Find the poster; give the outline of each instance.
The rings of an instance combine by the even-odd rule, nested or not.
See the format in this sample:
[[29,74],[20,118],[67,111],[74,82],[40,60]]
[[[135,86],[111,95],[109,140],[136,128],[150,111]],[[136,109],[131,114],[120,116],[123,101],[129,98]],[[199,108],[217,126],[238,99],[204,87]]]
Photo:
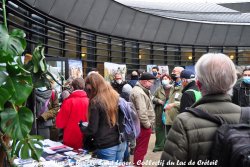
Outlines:
[[69,78],[75,79],[78,78],[83,77],[83,73],[82,69],[83,69],[82,65],[82,61],[80,60],[68,60],[69,68]]
[[159,70],[160,75],[161,74],[165,74],[169,75],[169,67],[167,66],[158,66]]
[[122,79],[125,80],[125,76],[126,76],[127,69],[125,64],[120,64],[105,62],[104,65],[104,76],[105,80],[109,81],[109,82],[113,80],[113,77],[116,72],[118,72],[122,74]]
[[63,84],[62,82],[62,78],[65,78],[65,62],[63,61],[52,61],[48,60],[46,61],[47,63],[47,69],[53,76],[56,80],[57,82],[54,83],[54,88],[58,93],[59,95],[60,93],[62,88],[61,87],[58,83]]
[[156,66],[157,67],[159,68],[159,73],[162,74],[169,74],[169,67],[168,66],[164,66],[152,65],[147,65],[147,72],[152,73],[152,68]]
[[147,65],[147,70],[146,71],[150,73],[152,73],[152,67],[158,66],[156,65]]

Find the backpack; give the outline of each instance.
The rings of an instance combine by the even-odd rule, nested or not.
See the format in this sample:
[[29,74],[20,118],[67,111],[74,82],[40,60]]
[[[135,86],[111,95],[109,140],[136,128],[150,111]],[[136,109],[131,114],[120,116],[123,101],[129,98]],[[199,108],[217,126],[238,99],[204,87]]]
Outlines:
[[250,126],[249,122],[250,118],[250,107],[241,107],[241,116],[239,124],[227,124],[218,116],[212,115],[199,109],[195,108],[187,108],[186,110],[196,116],[216,123],[216,124],[220,125],[216,131],[213,145],[211,149],[210,155],[210,159],[215,161],[218,160],[218,166],[223,167],[250,167]]
[[185,91],[190,91],[194,93],[195,97],[195,102],[197,102],[202,96],[201,92],[193,89],[189,89]]
[[120,141],[122,142],[126,141],[130,141],[134,140],[139,136],[140,132],[140,122],[134,106],[133,103],[129,102],[122,98],[119,98],[119,111],[118,126],[118,130],[120,134]]

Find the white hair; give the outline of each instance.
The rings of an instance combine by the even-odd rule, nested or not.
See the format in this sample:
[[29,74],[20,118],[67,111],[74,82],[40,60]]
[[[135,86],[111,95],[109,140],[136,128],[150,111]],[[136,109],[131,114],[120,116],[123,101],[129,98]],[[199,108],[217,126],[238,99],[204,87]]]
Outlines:
[[197,80],[201,83],[202,87],[201,91],[203,96],[209,94],[216,94],[220,93],[227,94],[232,94],[232,89],[235,83],[237,78],[235,65],[234,64],[230,58],[226,55],[221,53],[207,53],[209,54],[204,54],[198,61],[195,66],[196,76]]

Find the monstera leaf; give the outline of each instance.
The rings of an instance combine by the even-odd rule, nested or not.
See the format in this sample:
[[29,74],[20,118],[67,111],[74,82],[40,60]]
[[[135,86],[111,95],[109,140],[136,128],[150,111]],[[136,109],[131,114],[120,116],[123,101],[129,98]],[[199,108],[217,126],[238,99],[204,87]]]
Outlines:
[[18,75],[16,76],[12,76],[11,78],[15,91],[15,92],[10,100],[10,102],[15,103],[13,104],[19,105],[23,104],[27,99],[31,93],[33,89],[32,78],[32,77],[28,75],[26,76],[22,75]]
[[7,72],[1,71],[0,72],[0,111],[4,109],[4,105],[10,98],[14,93],[15,89],[14,91],[14,86],[12,81],[10,77],[5,73]]
[[27,136],[31,129],[33,121],[33,115],[31,110],[25,107],[21,107],[18,112],[12,108],[6,108],[4,111],[0,112],[1,123],[1,127],[4,133],[8,134],[12,139],[17,139],[21,140]]
[[43,151],[43,146],[41,142],[39,140],[43,139],[42,138],[41,136],[35,136],[37,135],[31,136],[28,135],[27,137],[17,142],[16,146],[15,147],[15,155],[23,159],[27,159],[31,157],[36,160],[38,161],[40,156],[42,155]]
[[26,36],[24,32],[24,31],[18,29],[14,29],[9,35],[8,32],[5,26],[4,25],[0,25],[0,50],[4,50],[5,51],[10,55],[15,56],[21,55],[24,51],[26,47],[26,43],[25,36]]
[[1,56],[0,63],[10,62],[14,60],[12,54],[10,52],[0,49],[0,54]]
[[40,71],[42,72],[46,72],[47,71],[47,67],[44,54],[44,46],[43,48],[40,44],[40,46],[37,46],[33,52],[32,61],[34,66],[33,68],[33,72],[36,73]]

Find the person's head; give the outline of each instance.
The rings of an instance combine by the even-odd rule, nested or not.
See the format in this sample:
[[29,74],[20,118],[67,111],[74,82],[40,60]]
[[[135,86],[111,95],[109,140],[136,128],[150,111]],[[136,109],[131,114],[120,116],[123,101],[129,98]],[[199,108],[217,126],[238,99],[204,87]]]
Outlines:
[[85,86],[85,83],[83,78],[77,78],[73,80],[71,84],[71,86],[72,86],[74,90],[84,90]]
[[140,76],[141,78],[141,75],[146,71],[143,69],[138,69],[139,78]]
[[204,54],[198,61],[195,66],[197,84],[202,93],[203,97],[204,95],[213,94],[230,94],[235,83],[237,78],[236,73],[236,69],[234,64],[230,58],[226,55],[221,53],[207,53],[209,54]]
[[96,73],[92,73],[86,77],[85,89],[89,98],[90,98],[90,104],[95,105],[99,105],[103,107],[106,113],[109,125],[114,126],[116,122],[116,114],[118,110],[118,105],[119,95],[112,87],[100,74]]
[[182,67],[178,67],[180,66],[176,67],[172,70],[171,77],[171,79],[176,82],[179,82],[180,80],[180,73],[185,69]]
[[139,78],[137,71],[133,71],[131,74],[131,80],[138,80]]
[[132,88],[129,84],[125,84],[122,88],[122,93],[119,95],[127,101],[129,101],[129,97],[131,93],[132,89]]
[[149,88],[153,85],[156,78],[155,76],[150,73],[146,72],[142,74],[139,80],[140,84],[147,89],[151,89]]
[[116,74],[115,72],[114,79],[118,84],[120,84],[122,83],[122,77],[121,73],[117,72]]
[[244,69],[242,74],[243,78],[243,82],[247,84],[250,84],[250,67],[249,66]]
[[157,77],[159,70],[160,69],[156,66],[152,67],[152,74],[156,77]]
[[28,64],[32,59],[32,55],[27,53],[26,52],[24,59],[24,64]]
[[164,73],[161,77],[161,81],[162,85],[166,87],[170,85],[171,79],[171,77],[169,75],[165,74]]
[[186,70],[186,69],[182,71],[180,75],[180,78],[182,82],[182,86],[185,87],[186,86],[191,82],[195,81],[195,74],[193,71],[189,70]]

